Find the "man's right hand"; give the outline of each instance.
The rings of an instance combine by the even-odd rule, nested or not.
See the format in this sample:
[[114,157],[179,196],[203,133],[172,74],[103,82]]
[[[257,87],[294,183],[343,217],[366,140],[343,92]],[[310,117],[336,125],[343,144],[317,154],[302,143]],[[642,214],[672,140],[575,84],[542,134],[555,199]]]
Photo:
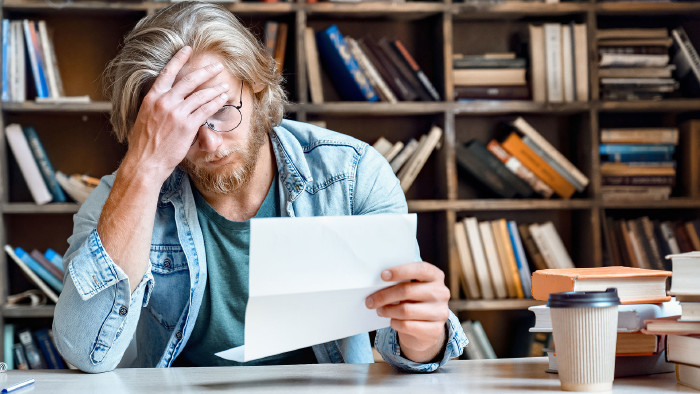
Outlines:
[[129,137],[129,147],[123,163],[130,163],[146,174],[160,185],[171,174],[174,169],[185,157],[201,125],[226,103],[229,86],[225,83],[211,87],[197,90],[198,87],[215,77],[224,69],[222,63],[214,63],[187,73],[176,82],[176,78],[190,57],[193,49],[186,45],[175,54],[163,69],[144,98]]

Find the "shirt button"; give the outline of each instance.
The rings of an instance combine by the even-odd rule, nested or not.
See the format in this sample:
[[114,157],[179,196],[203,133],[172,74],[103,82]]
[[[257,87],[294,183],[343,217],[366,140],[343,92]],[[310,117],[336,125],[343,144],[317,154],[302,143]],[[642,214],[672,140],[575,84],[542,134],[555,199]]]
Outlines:
[[178,331],[176,334],[176,338],[178,341],[182,339],[182,331]]
[[127,314],[128,310],[128,308],[124,306],[121,306],[119,310],[119,314],[122,316],[125,316]]
[[171,266],[171,262],[170,258],[166,258],[163,263],[164,267],[166,268],[170,268]]

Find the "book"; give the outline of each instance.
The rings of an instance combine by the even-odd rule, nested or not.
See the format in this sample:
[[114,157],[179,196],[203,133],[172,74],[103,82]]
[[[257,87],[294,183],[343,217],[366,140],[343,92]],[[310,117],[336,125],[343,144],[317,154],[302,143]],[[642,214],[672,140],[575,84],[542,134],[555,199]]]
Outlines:
[[13,358],[13,363],[17,370],[25,370],[29,369],[29,364],[22,344],[18,342],[12,346]]
[[685,301],[680,303],[681,307],[681,314],[680,321],[700,321],[700,302],[689,302]]
[[515,221],[508,221],[508,230],[518,270],[524,298],[532,298],[531,287],[531,273],[527,259],[524,250],[522,241]]
[[512,198],[518,195],[524,197],[529,197],[535,192],[526,182],[521,179],[510,170],[506,166],[501,160],[490,152],[486,145],[477,139],[473,139],[464,145],[455,145],[455,156],[458,166],[476,178],[498,195],[505,198]]
[[[635,333],[645,328],[645,320],[661,317],[672,316],[678,314],[680,307],[679,303],[674,301],[670,301],[659,304],[630,304],[618,306],[618,314],[617,333]],[[531,332],[552,332],[552,325],[550,307],[546,305],[538,305],[527,308],[535,314],[535,325],[528,330]]]
[[13,349],[13,345],[15,341],[15,325],[11,323],[6,323],[4,326],[3,349],[3,360],[7,365],[7,369],[11,370],[15,369],[14,360]]
[[17,334],[20,342],[24,348],[24,350],[30,369],[46,369],[47,367],[46,361],[40,351],[29,329],[19,330]]
[[52,275],[50,271],[49,271],[40,264],[33,259],[26,251],[19,247],[15,247],[14,252],[17,257],[22,261],[44,281],[56,291],[60,293],[63,287],[62,281]]
[[22,23],[27,54],[29,59],[37,97],[48,97],[50,96],[45,74],[45,68],[42,62],[42,51],[40,42],[37,33],[34,21],[24,19]]
[[696,49],[682,26],[671,30],[675,52],[672,62],[677,66],[676,74],[681,83],[682,87],[686,88],[687,92],[692,95],[697,95],[700,84],[700,57]]
[[38,204],[44,204],[52,201],[52,196],[47,185],[43,179],[39,166],[34,158],[28,141],[19,124],[9,124],[5,129],[7,141],[34,200]]
[[508,290],[503,271],[496,247],[493,234],[490,223],[487,221],[483,221],[478,223],[479,230],[487,263],[489,275],[494,288],[495,296],[498,299],[508,298]]
[[413,154],[419,145],[419,142],[412,137],[405,145],[401,151],[390,161],[391,166],[394,173],[397,173],[402,167],[410,158]]
[[73,174],[69,176],[60,171],[56,171],[56,178],[59,184],[69,196],[77,202],[80,203],[84,202],[95,187],[85,182],[79,174]]
[[271,20],[265,21],[264,30],[264,40],[265,48],[269,55],[274,58],[276,43],[279,27],[279,22]]
[[405,101],[412,101],[418,98],[418,95],[400,75],[398,70],[384,52],[373,39],[369,37],[358,39],[358,44],[370,61],[376,68],[382,78],[400,100]]
[[402,151],[404,147],[404,143],[400,141],[396,141],[391,147],[384,155],[386,159],[390,162]]
[[527,62],[525,58],[515,56],[515,53],[510,52],[506,57],[498,56],[493,56],[493,54],[471,55],[460,55],[455,54],[452,61],[453,69],[470,68],[523,68],[527,67]]
[[694,198],[700,197],[700,157],[697,153],[700,149],[700,121],[696,120],[688,120],[681,124],[680,129],[679,144],[681,164],[677,175],[680,182],[681,192],[689,197]]
[[441,98],[437,90],[418,64],[411,55],[399,39],[393,39],[391,43],[401,58],[413,73],[415,77],[419,82],[421,87],[425,90],[434,101],[440,101]]
[[408,191],[418,174],[425,164],[433,150],[435,150],[441,140],[443,133],[442,129],[437,126],[432,126],[424,142],[420,143],[416,150],[409,160],[401,169],[397,175],[404,193]]
[[340,95],[346,100],[353,101],[368,101],[372,102],[380,100],[377,95],[369,83],[366,76],[363,74],[356,61],[352,56],[342,34],[336,25],[331,26],[316,33],[316,39],[319,55]]
[[475,339],[479,344],[480,349],[484,352],[484,359],[496,359],[498,358],[496,354],[480,321],[474,320],[472,323],[472,331],[473,329]]
[[483,350],[479,346],[473,328],[473,323],[471,320],[461,321],[461,325],[465,334],[468,340],[468,344],[465,348],[465,354],[468,360],[475,360],[484,359],[485,357]]
[[482,69],[455,69],[452,74],[454,85],[459,86],[513,86],[524,85],[527,83],[526,78],[526,68],[484,68]]
[[470,248],[465,225],[459,220],[455,225],[455,243],[462,271],[466,284],[464,291],[468,298],[473,299],[478,299],[481,298],[477,281],[477,274]]
[[676,69],[675,65],[671,64],[661,67],[625,67],[603,68],[599,70],[598,76],[602,78],[669,78],[673,77],[673,73]]
[[557,162],[553,160],[551,156],[538,145],[528,136],[524,136],[522,139],[523,143],[529,147],[534,152],[543,159],[558,173],[568,182],[574,186],[577,191],[582,191],[586,188]]
[[360,43],[351,37],[346,37],[350,50],[353,56],[357,61],[364,74],[367,76],[372,86],[379,95],[382,101],[393,103],[399,102],[396,96],[391,89],[383,79],[372,62],[369,59],[360,45]]
[[45,251],[44,255],[46,259],[53,263],[55,266],[61,270],[61,272],[65,272],[62,263],[62,256],[51,248],[49,248]]
[[469,246],[471,250],[481,295],[482,299],[494,299],[495,295],[494,288],[490,279],[488,266],[480,233],[477,219],[474,217],[466,217],[462,222],[465,227],[469,242]]
[[563,73],[564,73],[562,62],[562,47],[561,28],[559,23],[544,23],[544,40],[545,44],[546,76],[547,101],[557,103],[564,101]]
[[666,295],[666,281],[671,272],[618,266],[606,267],[557,269],[537,270],[532,277],[533,299],[546,301],[551,293],[570,291],[603,291],[610,287],[616,287],[621,304],[650,303],[656,303],[669,301],[671,297]]
[[560,50],[561,52],[562,78],[563,96],[563,102],[571,102],[575,101],[576,95],[575,89],[576,85],[575,79],[576,77],[574,66],[574,50],[572,26],[569,24],[560,24],[561,46]]
[[553,146],[531,125],[522,117],[518,117],[512,122],[512,126],[514,127],[525,136],[529,137],[534,143],[551,158],[551,161],[555,162],[575,179],[582,187],[586,187],[590,180],[580,171],[564,156]]
[[700,330],[693,335],[666,335],[666,353],[668,361],[683,364],[691,365],[696,367],[700,367],[700,358],[698,358],[698,354],[700,354]]
[[15,21],[11,21],[10,26],[12,37],[12,42],[11,49],[13,49],[13,56],[11,57],[13,61],[13,68],[11,71],[12,82],[11,95],[13,102],[22,102],[26,100],[26,81],[27,77],[26,72],[26,49],[23,23],[20,19]]
[[573,39],[573,43],[574,47],[573,52],[574,59],[575,89],[576,101],[587,102],[589,99],[589,85],[588,36],[587,28],[586,24],[580,23],[571,24]]
[[10,60],[8,57],[10,42],[9,38],[10,36],[10,19],[2,19],[2,57],[3,61],[2,66],[2,88],[0,99],[3,101],[10,101],[10,79],[9,75],[10,63],[14,60]]
[[644,127],[640,128],[602,128],[600,134],[600,144],[630,144],[634,145],[641,144],[666,144],[677,145],[679,141],[679,129],[675,127]]
[[284,68],[284,63],[286,55],[286,51],[288,30],[288,23],[279,23],[276,39],[275,41],[274,58],[277,64],[277,69],[278,73],[282,73]]
[[372,147],[378,151],[378,152],[384,156],[385,156],[388,151],[392,148],[393,144],[384,137],[380,136],[372,145]]
[[509,298],[524,298],[524,294],[515,253],[508,228],[508,222],[504,219],[491,220],[491,225],[498,254],[499,260],[501,263],[505,279]]
[[49,34],[45,20],[39,20],[37,24],[44,53],[44,58],[46,61],[48,81],[51,95],[49,96],[55,99],[60,98],[65,96],[62,79],[59,68],[53,42]]
[[63,271],[61,270],[48,260],[45,257],[41,252],[36,249],[34,249],[30,252],[30,256],[45,269],[51,273],[58,281],[63,281],[64,275]]
[[550,198],[553,194],[553,190],[541,180],[530,170],[525,166],[516,158],[507,153],[496,140],[491,140],[487,145],[487,149],[495,156],[505,164],[508,169],[524,181],[536,192],[546,198]]
[[527,253],[533,261],[534,267],[538,270],[550,268],[557,268],[555,267],[549,267],[546,262],[544,258],[538,248],[535,242],[529,229],[529,225],[522,223],[517,225],[518,233],[520,236],[521,241]]
[[531,97],[530,89],[528,85],[516,85],[496,86],[492,85],[480,86],[475,85],[471,86],[453,86],[455,100],[465,101],[468,100],[482,99],[491,100],[529,100]]
[[11,258],[19,267],[22,271],[40,290],[46,294],[49,299],[55,303],[57,302],[58,298],[57,294],[21,259],[15,254],[15,252],[10,245],[5,245],[4,248],[6,252]]
[[534,223],[529,226],[530,233],[538,249],[542,255],[548,267],[552,267],[564,269],[573,268],[575,267],[559,235],[551,221],[541,224]]
[[49,335],[49,328],[35,330],[34,335],[37,344],[44,358],[49,369],[65,369],[66,366],[62,358],[55,347]]
[[315,104],[320,104],[324,102],[323,91],[323,87],[321,77],[321,71],[318,51],[315,37],[313,29],[310,27],[306,27],[304,31],[304,51],[306,63],[306,68],[310,94],[311,102]]
[[39,137],[35,129],[30,126],[22,127],[23,132],[40,171],[43,179],[51,193],[53,202],[66,202],[67,200],[65,195],[62,189],[58,183],[55,176],[55,171]]
[[698,286],[698,278],[700,278],[700,251],[695,251],[686,253],[666,255],[666,259],[671,259],[672,263],[673,275],[670,292],[673,295],[700,295],[700,289]]
[[546,54],[545,43],[544,26],[528,25],[529,35],[529,49],[531,76],[532,96],[534,102],[547,102],[547,96]]
[[682,335],[696,335],[700,333],[700,322],[694,321],[680,321],[680,315],[671,316],[651,319],[645,321],[646,328],[642,330],[644,333],[652,335],[667,335],[671,334]]
[[697,367],[689,365],[680,364],[676,364],[676,376],[677,382],[681,384],[695,389],[700,391],[700,367]]
[[422,101],[432,101],[432,99],[428,92],[423,89],[421,84],[410,69],[400,57],[398,53],[394,49],[393,45],[388,38],[382,37],[377,42],[378,48],[385,54],[387,59],[393,64],[395,70],[398,70],[399,75],[406,83],[409,88],[416,93],[418,98]]

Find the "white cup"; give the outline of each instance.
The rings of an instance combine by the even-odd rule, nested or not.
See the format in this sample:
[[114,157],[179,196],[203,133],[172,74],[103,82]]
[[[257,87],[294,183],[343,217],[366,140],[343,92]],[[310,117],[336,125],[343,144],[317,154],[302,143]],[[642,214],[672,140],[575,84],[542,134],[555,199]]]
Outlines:
[[614,378],[618,311],[619,300],[616,289],[612,288],[605,291],[593,292],[567,292],[550,294],[548,302],[551,313],[554,341],[559,375],[562,391],[611,391]]

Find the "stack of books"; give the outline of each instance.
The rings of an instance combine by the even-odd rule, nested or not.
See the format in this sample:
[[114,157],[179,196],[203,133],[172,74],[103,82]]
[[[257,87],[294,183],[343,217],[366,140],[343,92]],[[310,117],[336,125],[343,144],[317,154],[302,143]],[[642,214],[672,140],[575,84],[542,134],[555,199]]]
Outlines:
[[670,64],[669,50],[673,42],[665,28],[618,28],[616,29],[598,29],[597,36],[599,52],[599,73],[602,99],[617,100],[636,100],[661,99],[677,89],[679,85],[672,75],[677,66]]
[[544,138],[537,130],[520,116],[510,124],[512,131],[502,143],[492,139],[487,146],[477,140],[472,140],[464,145],[456,145],[455,153],[458,166],[482,183],[499,196],[505,198],[523,197],[527,198],[537,195],[548,198],[554,193],[567,200],[577,191],[583,191],[590,180]]
[[530,69],[532,96],[534,101],[555,103],[570,102],[585,102],[589,100],[589,93],[587,28],[585,24],[572,23],[567,24],[547,23],[540,25],[529,25],[530,49]]
[[429,132],[423,135],[417,140],[412,138],[405,143],[401,141],[393,143],[384,137],[380,137],[373,145],[376,150],[384,156],[386,160],[390,162],[392,169],[399,179],[404,193],[408,191],[433,151],[439,146],[443,132],[441,128],[437,126],[432,126]]
[[455,54],[453,58],[453,75],[455,100],[487,99],[514,100],[530,100],[530,92],[526,77],[527,66],[525,58],[519,57],[513,52],[505,53],[488,53],[481,55],[469,55]]
[[604,200],[637,200],[641,199],[658,200],[668,200],[676,180],[676,161],[674,157],[679,139],[679,130],[675,127],[640,127],[638,128],[609,128],[601,130],[600,149],[602,185],[601,192]]
[[52,302],[56,303],[58,299],[58,295],[62,291],[65,272],[62,263],[62,256],[50,248],[43,253],[35,249],[28,253],[20,247],[13,247],[9,245],[5,245],[4,250],[16,264],[25,276],[45,294]]
[[322,103],[324,98],[321,82],[320,63],[324,66],[342,99],[349,101],[384,101],[394,103],[398,101],[440,101],[441,97],[434,85],[400,39],[384,37],[378,40],[368,37],[357,39],[343,35],[336,25],[332,25],[326,29],[314,33],[311,28],[307,28],[304,35],[308,77],[312,103]]
[[[671,273],[667,272],[624,267],[605,267],[603,268],[586,268],[542,270],[534,272],[532,279],[533,298],[546,301],[551,293],[566,291],[601,291],[613,287],[617,288],[621,304],[618,309],[618,321],[615,372],[616,377],[672,372],[675,367],[666,361],[662,339],[655,335],[649,335],[644,332],[645,320],[660,317],[673,316],[681,307],[666,294],[666,282]],[[550,308],[543,305],[528,308],[535,314],[535,325],[529,331],[552,333]],[[556,348],[546,349],[549,357],[549,372],[557,371],[556,356]]]
[[700,290],[697,285],[700,281],[700,252],[695,251],[690,253],[677,254],[666,256],[672,260],[673,278],[670,292],[680,303],[680,314],[663,318],[645,320],[646,327],[644,331],[648,334],[660,336],[665,339],[666,357],[669,362],[675,363],[676,377],[679,383],[700,390],[700,328]]
[[465,295],[470,299],[478,299],[531,298],[530,276],[531,272],[529,261],[534,261],[534,268],[574,267],[572,260],[562,240],[552,222],[527,224],[521,224],[503,219],[479,222],[475,217],[466,217],[455,224],[455,239],[462,271],[460,276]]

